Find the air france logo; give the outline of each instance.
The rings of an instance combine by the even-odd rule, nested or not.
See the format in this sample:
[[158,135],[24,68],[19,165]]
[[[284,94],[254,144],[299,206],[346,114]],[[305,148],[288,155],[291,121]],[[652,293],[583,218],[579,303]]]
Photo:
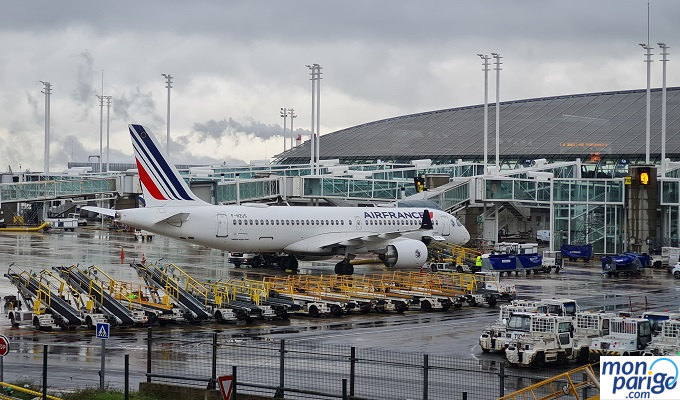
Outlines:
[[619,357],[601,357],[600,364],[600,382],[601,388],[600,395],[602,399],[680,399],[680,390],[677,383],[679,373],[678,364],[680,357],[642,357],[623,356]]

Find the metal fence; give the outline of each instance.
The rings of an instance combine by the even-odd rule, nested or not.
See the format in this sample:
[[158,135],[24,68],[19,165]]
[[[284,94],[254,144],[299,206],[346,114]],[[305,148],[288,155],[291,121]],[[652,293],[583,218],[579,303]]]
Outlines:
[[189,338],[154,338],[149,329],[147,372],[147,381],[175,383],[212,387],[218,375],[231,375],[234,365],[237,372],[237,392],[298,399],[327,399],[336,398],[361,399],[447,399],[477,399],[484,400],[493,399],[541,381],[564,371],[559,369],[530,370],[507,367],[501,357],[480,360],[469,357],[419,354],[369,349],[306,341],[284,340],[265,340],[222,338],[219,334],[193,335]]

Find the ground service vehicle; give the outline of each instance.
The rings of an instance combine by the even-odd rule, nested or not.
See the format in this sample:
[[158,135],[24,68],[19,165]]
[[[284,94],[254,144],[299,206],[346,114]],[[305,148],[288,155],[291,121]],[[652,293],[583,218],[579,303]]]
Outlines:
[[[522,315],[526,313],[532,314],[538,311],[537,303],[516,300],[507,305],[500,306],[500,314],[499,318],[495,323],[491,324],[484,330],[480,336],[479,343],[483,352],[495,351],[493,352],[503,351],[507,344],[508,322],[513,314]],[[513,326],[520,326],[523,324],[513,321]],[[512,336],[512,332],[508,335]],[[521,319],[523,317],[517,317]]]
[[680,321],[674,320],[668,320],[661,323],[661,329],[658,335],[652,338],[652,342],[648,346],[645,353],[646,355],[665,356],[676,356],[680,350]]
[[602,257],[602,271],[603,275],[612,276],[618,276],[622,273],[626,275],[640,275],[642,272],[642,264],[639,257],[633,254],[620,254],[616,255],[609,255]]
[[515,337],[505,350],[506,358],[510,364],[524,366],[542,366],[546,363],[564,364],[572,357],[574,345],[573,338],[573,322],[571,318],[551,315],[537,315],[531,315],[529,331]]
[[80,226],[87,226],[87,221],[85,218],[81,217],[79,213],[71,213],[67,215],[69,218],[76,219],[77,221],[77,225]]
[[480,336],[480,346],[484,352],[493,351],[504,351],[511,342],[519,336],[528,333],[531,327],[531,318],[536,314],[533,312],[511,312],[509,318],[491,326]]
[[609,334],[610,326],[610,322],[612,318],[616,317],[616,314],[611,313],[579,312],[576,316],[574,335],[574,350],[571,357],[581,363],[587,363],[589,360],[590,347],[594,338],[605,336]]
[[676,320],[680,319],[680,313],[674,313],[662,311],[649,311],[642,314],[642,318],[644,318],[650,321],[652,331],[652,335],[655,336],[661,331],[661,326],[664,321],[672,320]]
[[540,300],[539,313],[551,314],[559,316],[566,316],[575,317],[579,310],[580,310],[576,301],[571,299],[562,298],[560,299],[544,299]]
[[72,218],[45,218],[45,222],[47,222],[51,229],[62,229],[65,231],[74,231],[78,226],[78,218]]
[[549,243],[550,241],[550,230],[537,230],[536,233],[536,239],[538,243],[538,244]]
[[670,272],[676,264],[680,261],[680,248],[676,247],[661,247],[661,255],[655,255],[651,257],[651,266],[654,268],[662,268],[667,267]]
[[553,269],[557,274],[563,267],[563,262],[562,253],[557,251],[552,251],[545,250],[543,253],[543,271],[550,273]]
[[[480,346],[484,352],[495,351],[501,351],[507,346],[511,339],[521,333],[528,331],[530,325],[528,320],[522,320],[522,314],[538,314],[558,316],[563,316],[574,318],[579,310],[577,303],[571,299],[543,299],[537,302],[531,302],[519,300],[514,300],[508,305],[501,306],[499,321],[490,325],[484,330],[480,336]],[[513,321],[512,316],[516,314],[518,315]]]
[[610,321],[610,330],[609,334],[592,340],[592,345],[590,348],[590,357],[591,361],[598,361],[600,356],[606,356],[629,355],[634,356],[643,354],[647,345],[652,341],[652,334],[650,321],[642,318],[614,317]]
[[466,272],[473,272],[468,266],[460,265],[455,265],[450,262],[433,262],[425,266],[433,272],[457,272],[461,273]]

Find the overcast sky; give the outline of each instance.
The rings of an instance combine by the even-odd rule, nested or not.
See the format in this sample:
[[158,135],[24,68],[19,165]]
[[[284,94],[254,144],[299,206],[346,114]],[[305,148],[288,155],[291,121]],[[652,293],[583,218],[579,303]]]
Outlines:
[[[86,161],[89,155],[99,154],[99,105],[96,95],[101,93],[101,77],[104,70],[104,94],[112,96],[110,123],[110,162],[133,162],[127,126],[131,122],[148,126],[165,145],[167,92],[162,72],[174,75],[171,104],[171,158],[176,163],[232,162],[268,159],[283,150],[281,107],[296,108],[295,133],[309,134],[311,106],[310,84],[306,64],[319,63],[324,68],[321,89],[321,134],[393,116],[483,103],[483,71],[477,53],[501,52],[504,64],[501,74],[501,101],[556,95],[645,88],[644,50],[636,44],[647,41],[647,0],[477,0],[405,1],[401,0],[285,1],[118,0],[114,2],[37,0],[28,2],[3,1],[0,16],[0,168],[43,170],[44,134],[44,97],[40,81],[51,81],[51,171],[64,170],[68,161]],[[680,0],[651,0],[651,42],[680,48]],[[671,49],[667,86],[680,86],[680,73]],[[652,63],[652,87],[661,85],[661,62]],[[490,99],[495,100],[495,76],[490,72]],[[657,48],[653,60],[660,59]]]

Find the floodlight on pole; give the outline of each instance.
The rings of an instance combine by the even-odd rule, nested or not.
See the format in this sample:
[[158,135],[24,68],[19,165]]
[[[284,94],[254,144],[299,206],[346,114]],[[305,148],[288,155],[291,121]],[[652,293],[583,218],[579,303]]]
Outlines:
[[651,111],[651,98],[650,93],[651,89],[650,82],[651,57],[652,55],[651,50],[654,48],[643,43],[638,44],[646,50],[647,76],[646,103],[646,139],[645,156],[646,164],[650,164],[651,160],[650,153],[650,145],[651,119],[650,115]]
[[315,76],[315,65],[306,65],[307,68],[310,69],[311,91],[311,124],[310,145],[311,149],[310,154],[310,172],[312,175],[315,174],[315,159],[316,161],[315,152],[315,103],[315,83],[316,85]]
[[483,144],[483,174],[486,175],[487,173],[488,147],[488,83],[489,61],[489,56],[485,54],[476,54],[483,60],[484,82],[484,110],[483,133],[484,137]]
[[294,112],[295,110],[292,108],[290,108],[289,110],[288,108],[290,119],[291,117],[291,124],[290,129],[291,133],[290,138],[291,139],[290,146],[291,150],[294,146],[294,128],[293,130],[294,122],[293,124],[294,118],[298,117],[297,116]]
[[112,96],[103,96],[106,103],[107,111],[106,134],[107,139],[106,144],[106,171],[109,172],[110,170],[109,152],[110,144],[110,108]]
[[317,103],[316,108],[317,115],[316,122],[316,132],[317,136],[316,143],[316,148],[315,152],[316,156],[316,163],[317,173],[320,173],[320,119],[320,90],[321,70],[321,66],[318,64],[313,64],[316,68],[316,99]]
[[[283,129],[283,135],[284,153],[286,150],[286,120],[288,115],[287,110],[287,109],[282,107],[281,109],[280,107],[280,115],[283,119],[284,120]],[[292,145],[291,148],[292,150]]]
[[495,124],[496,134],[495,138],[496,144],[496,154],[495,163],[498,171],[500,171],[500,117],[499,119],[500,111],[500,83],[501,57],[499,53],[490,53],[495,60],[496,80],[496,95],[495,118]]
[[666,65],[668,60],[667,56],[670,54],[666,51],[669,47],[664,42],[659,42],[658,45],[661,50],[662,60],[661,58],[662,66],[662,109],[661,132],[661,165],[662,177],[665,177],[666,165],[666,122],[667,112],[666,108],[667,104],[666,69]]
[[45,174],[49,173],[49,159],[50,137],[50,106],[51,84],[50,82],[40,81],[44,86],[42,91],[45,95],[45,137],[44,160],[44,172]]
[[169,74],[164,74],[160,74],[166,79],[167,97],[167,107],[166,132],[167,136],[166,141],[166,151],[169,156],[170,153],[170,147],[169,149],[170,141],[170,95],[173,81],[173,76]]
[[102,95],[97,95],[95,96],[99,99],[100,113],[100,143],[99,160],[98,173],[102,173],[103,169],[102,167],[103,145],[103,116],[104,96]]

